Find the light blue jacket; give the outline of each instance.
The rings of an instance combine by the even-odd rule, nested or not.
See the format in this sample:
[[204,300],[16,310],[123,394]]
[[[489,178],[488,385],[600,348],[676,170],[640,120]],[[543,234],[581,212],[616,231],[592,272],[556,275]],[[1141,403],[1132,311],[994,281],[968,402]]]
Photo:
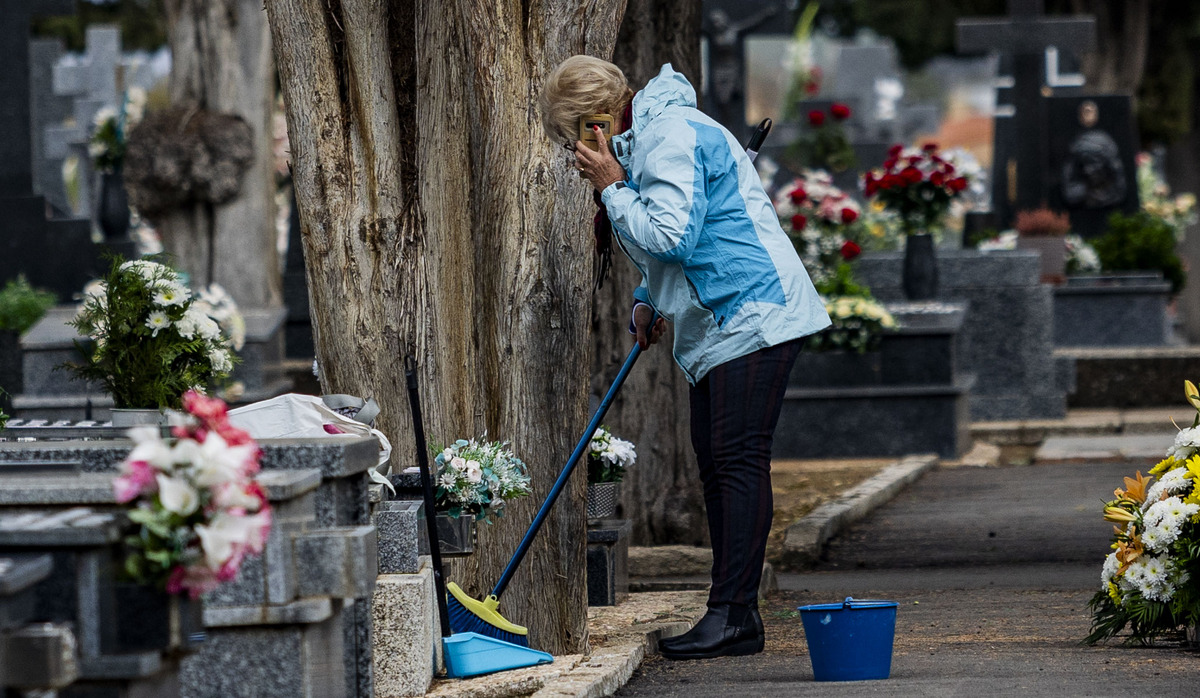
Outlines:
[[613,151],[628,174],[625,182],[608,186],[601,194],[621,247],[642,273],[642,282],[633,297],[651,305],[675,327],[674,358],[693,385],[712,368],[755,351],[817,332],[831,324],[823,304],[786,234],[747,154],[731,133],[697,109],[695,91],[686,78],[667,64],[632,100],[632,128],[612,138]]

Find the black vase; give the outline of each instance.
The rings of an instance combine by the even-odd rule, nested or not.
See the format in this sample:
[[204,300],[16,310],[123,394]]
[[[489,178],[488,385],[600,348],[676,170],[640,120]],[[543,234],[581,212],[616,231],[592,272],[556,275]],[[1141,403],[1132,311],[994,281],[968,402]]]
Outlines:
[[906,298],[910,300],[930,300],[936,298],[938,290],[938,269],[933,240],[931,234],[908,235],[906,240],[903,273],[903,286]]
[[119,241],[127,239],[130,226],[130,211],[127,193],[124,187],[122,171],[118,166],[113,172],[101,172],[97,212],[96,210],[97,222],[108,242]]

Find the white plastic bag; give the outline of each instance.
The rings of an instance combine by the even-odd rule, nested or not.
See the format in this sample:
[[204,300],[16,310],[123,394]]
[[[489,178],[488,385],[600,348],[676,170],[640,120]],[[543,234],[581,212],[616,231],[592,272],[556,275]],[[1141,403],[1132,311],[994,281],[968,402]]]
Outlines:
[[[301,394],[285,394],[276,397],[244,406],[228,411],[230,421],[234,426],[246,431],[255,439],[312,438],[336,438],[346,436],[375,436],[380,444],[379,459],[376,467],[370,470],[371,480],[394,490],[386,477],[392,447],[386,436],[378,430],[339,413],[325,404],[321,397]],[[336,433],[325,428],[330,425],[343,433]]]

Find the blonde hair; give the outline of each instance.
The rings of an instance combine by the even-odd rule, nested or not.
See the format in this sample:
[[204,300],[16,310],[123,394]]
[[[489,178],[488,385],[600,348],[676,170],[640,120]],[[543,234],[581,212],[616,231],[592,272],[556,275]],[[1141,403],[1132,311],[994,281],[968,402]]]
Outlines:
[[[578,124],[580,117],[596,113],[612,113],[622,108],[633,95],[622,71],[614,64],[592,56],[575,55],[560,63],[548,76],[541,97],[541,108],[543,121],[546,131],[552,138],[556,136],[574,142],[578,137]],[[620,114],[613,113],[614,117],[620,118]]]

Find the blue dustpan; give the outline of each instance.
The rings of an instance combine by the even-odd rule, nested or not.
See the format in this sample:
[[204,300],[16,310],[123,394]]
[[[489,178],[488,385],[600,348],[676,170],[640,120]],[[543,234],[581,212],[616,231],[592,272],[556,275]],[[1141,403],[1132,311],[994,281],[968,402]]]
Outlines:
[[474,632],[464,632],[451,635],[443,638],[444,659],[448,678],[463,678],[553,662],[553,656],[547,653],[500,640]]

